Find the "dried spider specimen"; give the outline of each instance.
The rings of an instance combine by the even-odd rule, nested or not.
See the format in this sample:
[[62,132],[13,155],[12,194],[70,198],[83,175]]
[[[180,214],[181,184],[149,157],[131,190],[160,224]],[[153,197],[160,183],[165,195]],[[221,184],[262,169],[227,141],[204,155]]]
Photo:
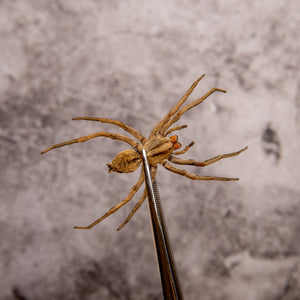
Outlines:
[[[225,158],[235,156],[248,149],[246,147],[236,152],[216,156],[204,161],[196,161],[192,159],[182,159],[175,156],[186,153],[189,148],[193,146],[195,142],[192,142],[183,149],[178,150],[181,146],[176,135],[168,136],[174,131],[184,129],[188,125],[184,125],[171,127],[186,112],[204,101],[210,95],[216,91],[225,93],[227,91],[217,88],[213,88],[202,97],[182,106],[204,75],[195,81],[186,93],[180,100],[155,126],[152,130],[150,136],[147,138],[135,129],[117,120],[102,118],[85,117],[73,118],[73,120],[84,120],[95,121],[103,123],[110,123],[118,126],[133,136],[136,140],[121,134],[110,133],[101,131],[99,132],[55,145],[41,152],[42,154],[56,148],[80,142],[84,142],[97,137],[105,137],[122,141],[127,143],[134,149],[129,149],[121,152],[113,159],[111,164],[107,164],[109,172],[128,173],[137,170],[141,163],[142,159],[142,148],[146,150],[149,163],[151,167],[152,178],[154,178],[157,170],[157,165],[160,164],[168,170],[193,180],[208,180],[231,181],[239,180],[236,178],[230,178],[210,176],[201,176],[190,173],[185,170],[175,167],[168,162],[170,162],[181,165],[190,165],[203,167]],[[126,198],[113,207],[101,217],[87,226],[75,226],[76,229],[90,229],[107,217],[112,214],[132,199],[144,182],[144,173],[142,168],[141,174],[137,182],[132,188]],[[124,222],[119,226],[118,231],[128,222],[141,205],[147,196],[147,190],[145,188],[142,196]]]

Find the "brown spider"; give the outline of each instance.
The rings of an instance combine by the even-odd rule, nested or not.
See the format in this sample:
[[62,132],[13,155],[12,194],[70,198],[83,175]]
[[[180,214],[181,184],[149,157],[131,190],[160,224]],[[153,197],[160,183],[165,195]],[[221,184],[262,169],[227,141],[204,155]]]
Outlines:
[[[239,151],[227,154],[219,155],[204,161],[196,161],[192,159],[183,159],[175,157],[175,155],[180,155],[185,153],[194,143],[193,141],[182,150],[177,151],[181,146],[176,135],[167,137],[172,131],[184,129],[187,125],[171,127],[185,112],[203,102],[208,96],[217,91],[225,93],[227,91],[217,88],[213,88],[202,97],[193,101],[189,104],[182,106],[202,78],[206,75],[204,73],[200,78],[195,81],[187,92],[180,100],[155,126],[152,130],[148,139],[135,129],[119,121],[105,118],[84,117],[74,118],[72,120],[82,120],[97,121],[103,123],[110,123],[120,127],[136,138],[139,142],[129,137],[119,134],[111,133],[102,131],[89,135],[55,145],[41,152],[42,154],[52,149],[80,142],[84,142],[96,137],[105,137],[122,141],[127,143],[134,148],[122,151],[113,159],[111,164],[107,164],[110,172],[127,173],[135,171],[140,165],[142,160],[142,149],[145,148],[151,169],[152,177],[154,180],[158,163],[168,170],[194,180],[208,180],[231,181],[239,180],[236,178],[230,178],[210,176],[201,176],[190,173],[185,170],[177,168],[167,162],[169,161],[180,165],[191,165],[203,167],[225,158],[238,155],[247,149],[247,146]],[[90,229],[107,217],[112,214],[132,199],[132,198],[142,185],[144,181],[144,173],[142,168],[141,174],[137,182],[132,188],[126,198],[113,207],[101,217],[87,226],[75,226],[76,229]],[[118,231],[130,220],[133,215],[139,208],[147,196],[147,190],[145,188],[142,196],[124,222],[119,226]]]

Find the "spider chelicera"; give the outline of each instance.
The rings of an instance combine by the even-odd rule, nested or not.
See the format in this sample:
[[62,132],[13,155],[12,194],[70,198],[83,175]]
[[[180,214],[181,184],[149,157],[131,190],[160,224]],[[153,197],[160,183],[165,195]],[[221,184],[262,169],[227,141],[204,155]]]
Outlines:
[[[125,150],[116,155],[111,164],[107,164],[109,172],[128,173],[137,170],[141,163],[142,159],[142,149],[146,150],[148,160],[151,167],[151,173],[153,180],[155,177],[158,163],[168,170],[193,180],[204,180],[235,181],[239,178],[232,178],[196,175],[175,167],[168,162],[170,162],[181,165],[190,165],[203,167],[218,161],[224,158],[232,157],[238,155],[247,149],[246,147],[236,152],[220,155],[214,157],[204,161],[196,161],[192,159],[182,159],[175,156],[187,153],[189,148],[193,146],[195,142],[192,142],[183,149],[178,151],[181,146],[176,135],[168,136],[174,131],[184,129],[188,125],[184,125],[171,127],[174,123],[178,121],[184,113],[201,103],[209,96],[216,91],[225,93],[227,91],[217,88],[213,88],[202,97],[182,106],[199,82],[204,76],[204,74],[195,81],[186,93],[180,100],[154,127],[151,132],[149,137],[147,138],[135,129],[125,124],[118,120],[103,118],[85,117],[73,118],[73,120],[82,120],[95,121],[103,123],[110,123],[118,126],[136,138],[136,140],[121,134],[111,133],[102,131],[65,142],[51,146],[51,147],[41,152],[42,154],[56,148],[80,142],[84,142],[97,137],[105,137],[122,141],[128,143],[133,149]],[[90,229],[107,217],[112,214],[132,199],[143,183],[145,179],[143,170],[141,170],[141,174],[138,180],[132,188],[126,198],[113,207],[97,220],[87,226],[75,226],[76,229]],[[145,186],[143,194],[133,209],[125,220],[118,228],[119,230],[127,223],[142,204],[147,196],[147,190]]]

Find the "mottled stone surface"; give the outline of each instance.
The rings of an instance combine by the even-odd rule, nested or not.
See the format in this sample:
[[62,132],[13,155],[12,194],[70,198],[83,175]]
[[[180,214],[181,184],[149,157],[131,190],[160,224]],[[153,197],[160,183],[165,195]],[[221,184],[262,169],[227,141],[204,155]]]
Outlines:
[[125,197],[140,174],[108,174],[106,165],[119,152],[127,148],[124,143],[101,138],[55,150],[41,156],[40,151],[53,144],[102,130],[122,132],[114,126],[81,121],[70,121],[75,116],[98,116],[119,119],[147,135],[153,126],[178,100],[199,75],[207,73],[191,97],[199,97],[214,86],[227,89],[227,94],[214,94],[208,100],[185,115],[180,122],[190,127],[177,133],[183,146],[194,140],[196,144],[185,156],[201,160],[249,146],[248,151],[235,158],[230,158],[202,169],[186,168],[198,174],[240,177],[240,182],[195,182],[159,167],[157,178],[185,299],[300,300],[300,158],[300,82],[299,1],[208,1],[96,1],[30,0],[25,1],[0,1],[0,132],[1,136],[0,211],[0,299],[56,299],[161,299],[160,279],[157,271],[147,204],[143,205],[131,221],[120,232],[116,231],[142,192],[129,204],[90,231],[73,230],[73,225],[87,225]]

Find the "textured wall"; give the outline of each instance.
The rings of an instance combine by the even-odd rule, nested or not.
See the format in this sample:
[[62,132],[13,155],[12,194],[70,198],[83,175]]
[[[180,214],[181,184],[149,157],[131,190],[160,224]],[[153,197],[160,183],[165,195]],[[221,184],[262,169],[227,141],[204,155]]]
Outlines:
[[226,159],[203,169],[186,168],[198,174],[240,177],[240,182],[195,182],[159,167],[158,182],[185,299],[230,299],[259,300],[300,298],[300,217],[300,158],[300,111],[299,38],[299,1],[239,1],[235,0],[173,1],[96,1],[30,0],[25,1],[0,1],[0,119],[1,125],[0,256],[0,299],[10,300],[15,299],[161,299],[160,279],[157,271],[147,204],[143,205],[131,221],[119,232],[115,231],[139,197],[90,231],[73,230],[72,225],[87,225],[125,197],[140,174],[107,174],[106,164],[120,151],[128,147],[123,143],[101,138],[55,150],[41,156],[40,151],[53,144],[101,130],[122,132],[112,125],[70,120],[76,116],[99,116],[119,119],[147,135],[153,126],[178,100],[199,75],[207,73],[191,97],[195,99],[214,86],[227,89],[227,94],[215,93],[208,100],[185,115],[180,124],[189,123],[189,128],[177,133],[183,146],[194,140],[197,144],[184,156],[203,160],[219,154],[235,151],[248,144],[249,150],[238,157]]

